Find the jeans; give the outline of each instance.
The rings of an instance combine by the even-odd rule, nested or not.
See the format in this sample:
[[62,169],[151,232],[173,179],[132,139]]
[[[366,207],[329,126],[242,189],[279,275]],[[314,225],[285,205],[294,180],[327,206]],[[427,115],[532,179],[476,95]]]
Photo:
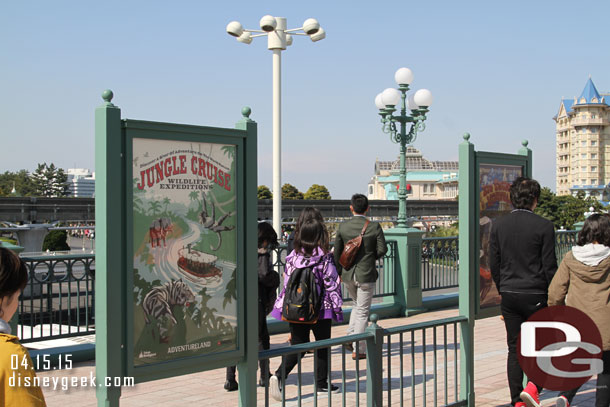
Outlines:
[[[522,293],[502,292],[501,310],[506,329],[508,350],[507,369],[507,373],[512,405],[521,401],[520,394],[523,389],[523,371],[519,364],[517,352],[517,342],[521,327],[521,324],[527,321],[531,315],[547,306],[547,294],[536,294]],[[543,389],[538,385],[538,392]]]

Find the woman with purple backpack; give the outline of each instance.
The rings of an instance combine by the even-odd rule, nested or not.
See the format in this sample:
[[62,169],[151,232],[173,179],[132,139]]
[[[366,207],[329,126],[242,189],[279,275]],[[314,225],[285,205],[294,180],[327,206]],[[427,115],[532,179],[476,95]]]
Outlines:
[[[318,210],[314,208],[305,208],[295,228],[294,249],[286,258],[286,266],[284,272],[284,287],[277,299],[271,315],[277,319],[282,321],[282,312],[287,285],[291,275],[297,270],[311,267],[317,287],[317,291],[322,300],[317,321],[312,324],[290,322],[291,344],[295,345],[310,342],[309,334],[312,330],[317,341],[331,338],[331,325],[333,320],[339,322],[343,322],[341,285],[340,280],[329,245],[329,235]],[[302,354],[292,354],[287,356],[271,378],[269,383],[271,397],[281,402],[284,380],[295,366]],[[318,392],[338,391],[338,387],[329,383],[328,376],[329,348],[316,350],[317,370],[315,374]]]

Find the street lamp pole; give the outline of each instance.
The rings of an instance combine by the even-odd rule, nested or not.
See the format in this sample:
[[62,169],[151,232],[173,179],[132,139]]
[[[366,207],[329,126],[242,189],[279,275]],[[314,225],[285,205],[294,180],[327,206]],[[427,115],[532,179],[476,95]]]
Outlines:
[[282,221],[281,212],[282,202],[281,179],[281,52],[293,43],[292,35],[309,36],[312,41],[316,42],[325,38],[326,34],[315,19],[311,18],[305,20],[302,27],[293,29],[287,29],[287,18],[267,15],[260,19],[260,30],[253,30],[245,29],[238,21],[233,21],[228,24],[226,29],[227,33],[237,38],[239,42],[250,44],[255,37],[268,36],[268,49],[273,52],[273,118],[272,122],[273,142],[273,177],[272,181],[273,203],[273,227],[280,238],[282,234]]
[[[399,201],[399,209],[397,223],[398,228],[408,228],[407,213],[406,166],[406,146],[414,142],[418,133],[425,130],[426,113],[433,100],[431,92],[426,89],[421,89],[407,97],[409,86],[413,79],[413,74],[409,68],[400,68],[394,75],[399,89],[387,88],[375,98],[375,103],[378,108],[381,119],[383,132],[390,135],[391,141],[400,145],[400,165],[398,197]],[[400,114],[394,114],[399,103],[400,103]],[[407,114],[407,108],[410,110],[411,114]],[[397,130],[397,122],[401,127]]]

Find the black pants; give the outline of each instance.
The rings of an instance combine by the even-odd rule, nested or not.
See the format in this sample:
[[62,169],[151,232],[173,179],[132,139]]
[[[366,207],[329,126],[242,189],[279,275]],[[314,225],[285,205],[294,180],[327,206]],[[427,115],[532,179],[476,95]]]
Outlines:
[[[602,358],[604,366],[602,373],[598,374],[597,379],[596,400],[595,407],[610,407],[610,351],[604,351],[602,354]],[[570,404],[572,401],[579,389],[579,387],[570,391],[562,392],[561,391],[560,396],[565,396]]]
[[[270,337],[267,325],[267,316],[264,310],[264,306],[259,301],[258,320],[258,330],[259,350],[266,350],[270,349]],[[269,376],[269,359],[264,360],[259,360],[261,383],[267,383]],[[226,369],[226,381],[235,381],[236,373],[236,366],[228,366]]]
[[[327,339],[331,338],[331,326],[332,320],[328,319],[322,319],[313,324],[300,324],[290,323],[291,343],[293,345],[310,342],[310,332],[313,331],[316,341]],[[328,373],[328,348],[316,350],[317,369],[316,376],[317,385],[325,387],[328,383],[327,379]],[[275,374],[278,378],[282,378],[282,371],[285,367],[285,376],[287,376],[297,364],[298,359],[304,355],[292,354],[287,356],[277,370]]]
[[[507,334],[508,353],[507,366],[507,373],[512,405],[521,401],[520,394],[523,389],[523,371],[519,364],[517,352],[517,342],[521,327],[521,324],[527,321],[531,315],[547,306],[547,294],[534,294],[502,292],[501,310],[505,325]],[[543,389],[538,385],[538,392]]]

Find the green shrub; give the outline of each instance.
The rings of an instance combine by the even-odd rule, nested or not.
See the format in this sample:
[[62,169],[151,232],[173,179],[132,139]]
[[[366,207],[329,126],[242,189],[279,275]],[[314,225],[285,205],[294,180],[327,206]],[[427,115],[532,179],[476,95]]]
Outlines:
[[43,243],[42,250],[45,251],[66,251],[71,249],[67,243],[67,232],[64,230],[51,230],[46,236]]

